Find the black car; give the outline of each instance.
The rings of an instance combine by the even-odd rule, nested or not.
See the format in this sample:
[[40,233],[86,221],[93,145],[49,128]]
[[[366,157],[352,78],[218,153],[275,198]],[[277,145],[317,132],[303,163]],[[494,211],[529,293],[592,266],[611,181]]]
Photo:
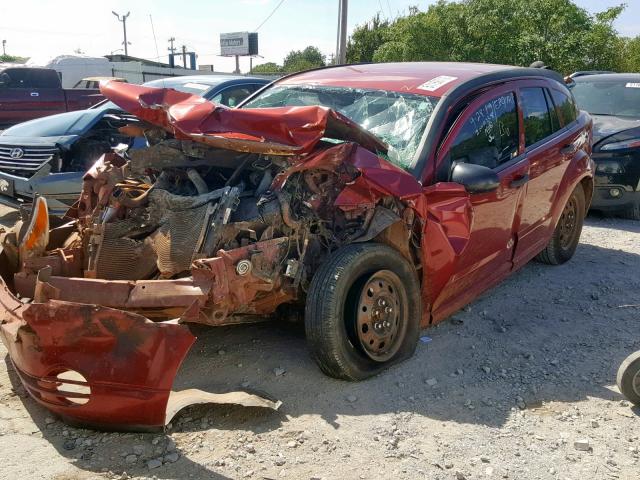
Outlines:
[[590,209],[610,213],[619,214],[627,218],[640,220],[640,74],[597,74],[574,77],[570,86],[580,108],[589,112],[593,118],[593,158],[596,164],[595,189]]
[[[103,154],[123,143],[133,148],[146,146],[144,139],[133,139],[121,133],[118,128],[140,121],[133,116],[124,112],[113,103],[105,101],[88,109],[54,115],[18,124],[0,133],[0,203],[16,207],[31,203],[35,196],[41,195],[47,198],[50,213],[55,216],[62,216],[77,199],[81,190],[83,173]],[[199,75],[167,78],[147,82],[146,86],[168,88],[199,95],[218,104],[234,107],[247,97],[270,82],[266,79],[223,75]]]

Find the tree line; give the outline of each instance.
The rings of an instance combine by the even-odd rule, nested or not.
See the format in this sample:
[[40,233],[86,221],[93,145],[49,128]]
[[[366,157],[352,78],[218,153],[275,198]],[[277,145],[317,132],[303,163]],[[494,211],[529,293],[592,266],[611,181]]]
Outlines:
[[[619,35],[612,25],[626,7],[624,3],[592,15],[571,0],[464,0],[460,1],[440,0],[423,11],[413,6],[406,15],[392,20],[382,19],[378,14],[365,24],[357,26],[348,40],[347,59],[348,63],[406,61],[454,61],[479,62],[527,66],[539,59],[550,67],[565,74],[580,70],[610,70],[622,72],[640,72],[640,36],[631,38]],[[326,59],[316,47],[308,47],[304,50],[290,52],[281,66],[271,63],[256,66],[253,71],[257,73],[287,73],[326,65]]]

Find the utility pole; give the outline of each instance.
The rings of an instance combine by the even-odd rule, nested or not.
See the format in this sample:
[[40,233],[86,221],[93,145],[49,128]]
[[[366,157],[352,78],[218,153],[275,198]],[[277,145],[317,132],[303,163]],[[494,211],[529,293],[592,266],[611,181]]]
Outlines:
[[183,66],[186,70],[187,66],[186,61],[186,45],[182,45],[181,50],[182,48],[182,52]]
[[6,56],[6,40],[4,39],[2,40],[3,56]]
[[128,43],[127,39],[126,22],[127,19],[131,12],[127,12],[127,14],[122,16],[122,19],[119,14],[114,11],[112,11],[113,15],[117,17],[118,21],[122,22],[123,26],[124,38],[124,52],[125,56],[128,56]]
[[174,48],[175,37],[172,37],[168,39],[168,42],[170,42],[170,47],[168,47],[168,50],[172,53],[170,54],[174,54],[176,50],[175,46]]
[[338,25],[337,36],[336,59],[336,64],[342,64],[346,63],[346,49],[347,27],[348,0],[339,0],[339,10]]

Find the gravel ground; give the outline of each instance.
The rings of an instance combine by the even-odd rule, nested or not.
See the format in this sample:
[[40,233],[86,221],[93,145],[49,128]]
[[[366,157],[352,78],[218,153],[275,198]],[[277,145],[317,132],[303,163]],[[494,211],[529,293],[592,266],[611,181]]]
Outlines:
[[[614,385],[617,367],[626,355],[640,348],[640,222],[589,217],[575,258],[564,266],[552,267],[532,263],[441,325],[426,331],[414,358],[367,382],[349,383],[324,377],[308,356],[301,325],[281,323],[213,329],[193,328],[199,338],[176,379],[176,388],[191,386],[217,392],[251,386],[283,401],[281,412],[226,406],[199,406],[183,410],[165,434],[104,433],[69,427],[35,404],[25,393],[1,345],[0,353],[5,359],[0,368],[0,472],[2,478],[50,478],[60,480],[100,478],[307,479],[377,478],[480,479],[640,479],[640,412],[624,401]],[[9,222],[15,217],[5,215],[0,221]]]

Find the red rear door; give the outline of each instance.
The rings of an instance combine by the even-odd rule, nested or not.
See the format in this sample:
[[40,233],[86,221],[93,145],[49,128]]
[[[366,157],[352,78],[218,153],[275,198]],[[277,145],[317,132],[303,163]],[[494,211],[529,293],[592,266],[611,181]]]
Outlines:
[[[506,276],[510,270],[514,243],[514,223],[522,204],[523,190],[528,179],[529,163],[522,151],[522,128],[514,88],[503,86],[494,89],[473,101],[458,118],[440,148],[436,168],[442,180],[442,172],[449,172],[456,162],[475,163],[491,168],[499,176],[500,184],[494,192],[443,196],[441,191],[449,189],[444,185],[451,185],[452,193],[455,184],[442,184],[425,188],[426,202],[431,214],[426,223],[423,239],[425,274],[425,298],[431,305],[434,320],[439,321]],[[466,239],[461,227],[465,223],[462,211],[468,209]],[[462,202],[464,195],[469,199],[465,207]]]
[[577,150],[579,132],[572,134],[568,125],[564,128],[560,109],[555,106],[552,93],[548,83],[539,80],[522,82],[518,93],[523,115],[523,122],[525,137],[525,154],[530,164],[529,179],[523,204],[520,222],[517,228],[517,242],[514,259],[515,267],[520,266],[528,261],[540,251],[546,244],[552,231],[552,210],[561,181],[570,162]]

